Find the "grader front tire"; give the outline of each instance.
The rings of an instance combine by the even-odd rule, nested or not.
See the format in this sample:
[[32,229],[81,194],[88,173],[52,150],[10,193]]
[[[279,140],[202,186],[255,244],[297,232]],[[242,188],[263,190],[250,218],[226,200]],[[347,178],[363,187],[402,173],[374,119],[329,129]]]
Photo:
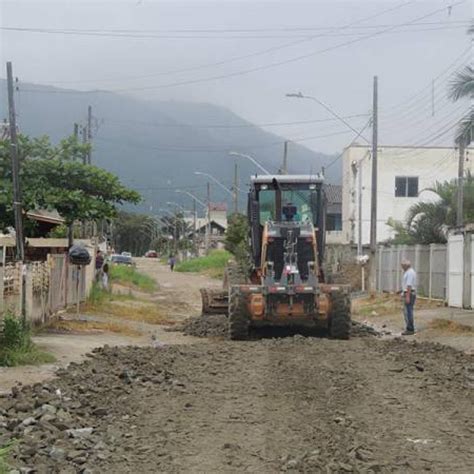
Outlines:
[[238,289],[231,289],[229,300],[229,338],[232,340],[246,340],[249,336],[249,320],[245,298],[243,297]]
[[331,311],[329,317],[329,334],[331,338],[347,340],[350,336],[352,323],[351,318],[351,309],[350,298],[348,294],[339,290],[331,292]]

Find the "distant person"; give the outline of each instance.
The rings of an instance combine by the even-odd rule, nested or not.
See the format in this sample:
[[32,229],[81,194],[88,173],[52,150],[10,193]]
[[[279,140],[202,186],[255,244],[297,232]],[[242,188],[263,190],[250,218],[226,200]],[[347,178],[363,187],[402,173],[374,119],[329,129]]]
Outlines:
[[102,286],[105,291],[108,291],[109,289],[109,267],[108,263],[104,263],[103,267],[102,268]]
[[415,270],[411,266],[411,262],[408,260],[403,260],[400,265],[404,271],[402,279],[402,288],[401,292],[404,310],[404,316],[406,327],[405,331],[402,332],[402,335],[412,335],[415,333],[414,320],[414,307],[416,299],[416,279],[417,279]]
[[171,255],[168,260],[169,266],[171,271],[174,271],[175,263],[176,263],[176,259],[174,255]]
[[104,264],[104,258],[103,253],[99,250],[97,250],[95,261],[96,280],[99,281],[101,276],[102,268]]

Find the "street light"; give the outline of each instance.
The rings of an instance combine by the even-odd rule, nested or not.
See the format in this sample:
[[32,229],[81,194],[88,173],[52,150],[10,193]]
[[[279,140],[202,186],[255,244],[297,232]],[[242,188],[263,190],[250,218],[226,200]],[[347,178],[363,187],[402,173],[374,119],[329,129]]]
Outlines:
[[231,189],[227,187],[223,184],[216,178],[212,175],[207,173],[196,171],[194,171],[194,174],[197,175],[201,175],[209,178],[217,184],[228,193],[233,197],[234,197],[234,193]]
[[305,95],[300,92],[296,93],[287,93],[285,97],[293,98],[313,100],[320,105],[331,114],[344,124],[359,136],[361,136],[368,144],[372,144],[364,136],[360,134],[360,132],[353,127],[343,118],[335,112],[327,105],[315,97],[313,96],[309,96]]
[[271,175],[273,173],[271,173],[259,163],[256,159],[249,155],[233,151],[230,151],[229,154],[231,156],[246,158],[254,164],[267,175]]
[[187,191],[177,189],[175,192],[178,193],[186,194],[205,208],[207,208],[207,204],[198,198],[192,193]]

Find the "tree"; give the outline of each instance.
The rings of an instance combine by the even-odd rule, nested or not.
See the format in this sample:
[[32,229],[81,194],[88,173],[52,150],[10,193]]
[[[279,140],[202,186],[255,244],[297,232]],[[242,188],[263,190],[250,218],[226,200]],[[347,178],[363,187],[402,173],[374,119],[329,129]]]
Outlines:
[[235,256],[235,258],[241,269],[247,272],[250,267],[249,227],[246,214],[234,213],[228,218],[228,227],[226,231],[225,244],[225,248]]
[[[436,194],[438,198],[436,201],[428,202],[418,202],[411,207],[408,212],[405,224],[391,220],[387,223],[395,232],[393,243],[407,244],[414,243],[420,244],[443,243],[447,242],[447,232],[449,228],[456,225],[457,191],[457,185],[454,180],[436,184],[431,188],[429,188],[425,191],[430,191]],[[465,180],[465,188],[464,197],[465,201],[464,212],[464,222],[474,222],[474,177],[468,174]]]
[[[82,158],[90,146],[81,144],[73,137],[63,140],[56,146],[52,146],[47,137],[30,138],[20,134],[19,141],[20,181],[22,193],[23,211],[38,209],[56,209],[65,220],[66,225],[71,226],[76,220],[95,220],[111,218],[117,214],[117,206],[126,202],[137,203],[140,199],[140,194],[122,185],[118,177],[98,167],[82,164]],[[4,229],[13,223],[11,164],[9,152],[10,141],[4,139],[0,144],[0,184],[2,190],[0,194],[0,229]]]

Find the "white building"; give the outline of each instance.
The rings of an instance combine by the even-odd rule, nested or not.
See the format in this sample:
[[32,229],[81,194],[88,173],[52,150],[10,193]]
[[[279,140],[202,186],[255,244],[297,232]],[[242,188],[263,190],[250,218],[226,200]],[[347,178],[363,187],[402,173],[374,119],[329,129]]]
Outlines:
[[[458,171],[458,149],[451,147],[422,147],[380,146],[378,150],[377,232],[377,241],[381,242],[393,237],[393,232],[386,222],[390,219],[405,222],[408,209],[414,204],[420,201],[433,201],[437,199],[437,195],[427,190],[437,181],[441,182],[456,178]],[[344,150],[342,157],[343,163],[342,192],[342,240],[346,243],[358,243],[359,222],[361,222],[362,244],[368,244],[370,240],[371,184],[371,147],[367,145],[352,145]],[[465,170],[474,173],[474,151],[471,147],[466,152]]]

